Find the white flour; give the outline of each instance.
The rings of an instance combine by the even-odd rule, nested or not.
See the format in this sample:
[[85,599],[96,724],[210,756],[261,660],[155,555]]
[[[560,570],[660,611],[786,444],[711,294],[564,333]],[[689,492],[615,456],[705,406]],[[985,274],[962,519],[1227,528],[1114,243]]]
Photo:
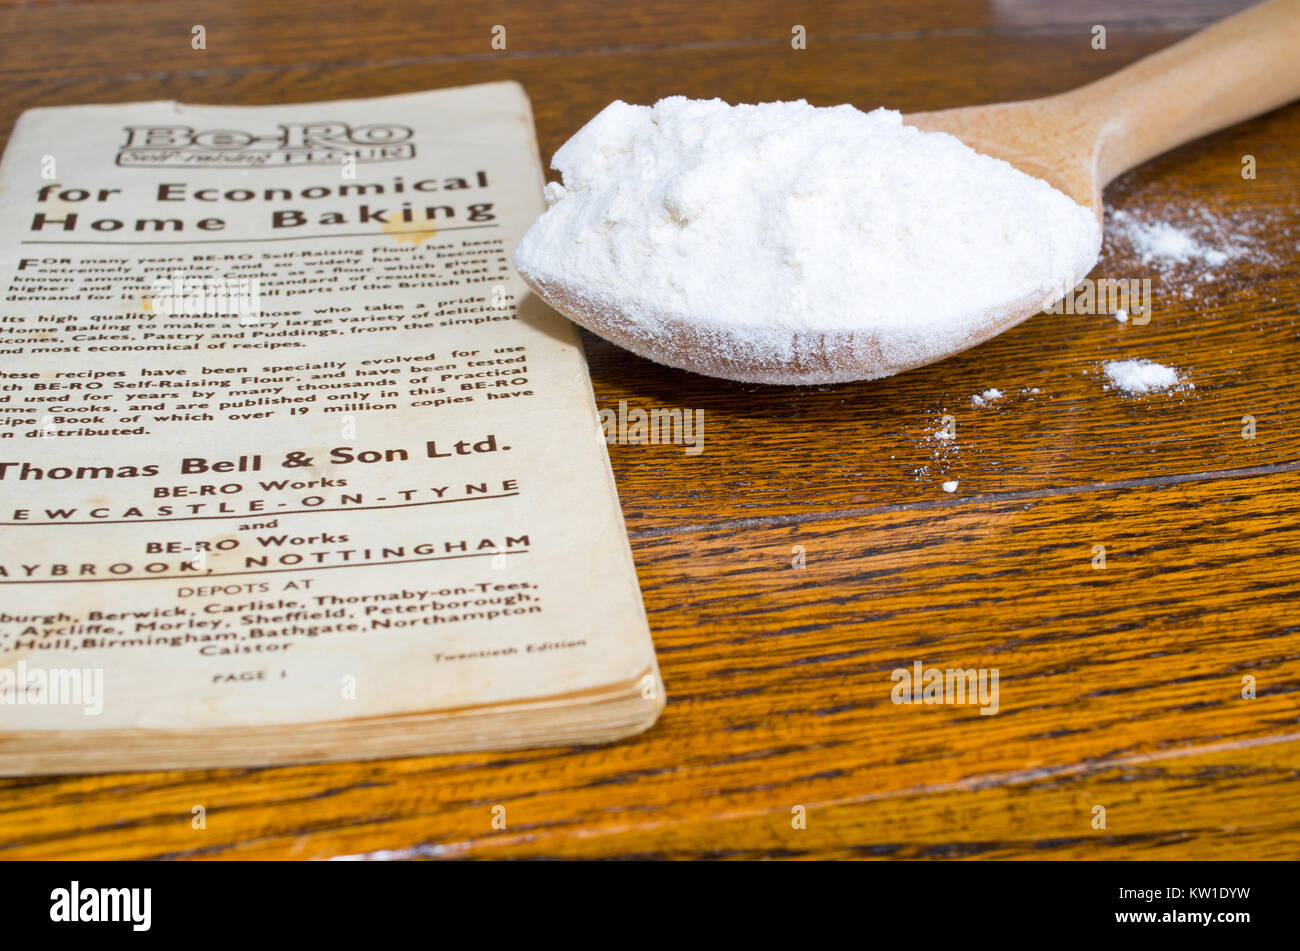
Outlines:
[[1257,209],[1222,211],[1184,202],[1150,201],[1130,208],[1105,207],[1108,263],[1101,270],[1114,269],[1127,254],[1138,258],[1142,269],[1133,276],[1151,277],[1157,288],[1158,300],[1172,298],[1201,302],[1218,297],[1235,295],[1250,285],[1254,274],[1288,264],[1295,255],[1279,248],[1291,245],[1291,226],[1284,212],[1262,212]]
[[1127,393],[1136,394],[1174,389],[1190,388],[1191,384],[1184,384],[1180,379],[1177,371],[1173,368],[1147,360],[1135,359],[1124,361],[1111,361],[1104,364],[1102,368],[1112,385]]
[[1169,221],[1143,221],[1127,210],[1115,210],[1112,215],[1113,230],[1128,237],[1144,264],[1168,265],[1196,262],[1215,267],[1244,253],[1244,249],[1235,243],[1222,248],[1199,239],[1193,231]]
[[1000,390],[996,388],[989,388],[981,393],[973,395],[971,399],[972,404],[976,406],[983,406],[995,403],[1003,398],[1005,394]]
[[552,164],[564,181],[546,186],[548,207],[516,249],[516,267],[534,286],[567,288],[590,312],[620,314],[642,340],[668,334],[667,321],[685,321],[704,330],[721,329],[752,358],[789,357],[792,335],[867,331],[896,364],[961,348],[988,309],[1024,298],[1060,297],[1066,277],[1086,274],[1096,259],[1101,233],[1093,215],[1061,192],[1001,161],[978,154],[953,137],[904,127],[899,113],[881,109],[866,114],[848,105],[817,109],[803,101],[739,105],[672,97],[647,108],[614,101],[557,151]]

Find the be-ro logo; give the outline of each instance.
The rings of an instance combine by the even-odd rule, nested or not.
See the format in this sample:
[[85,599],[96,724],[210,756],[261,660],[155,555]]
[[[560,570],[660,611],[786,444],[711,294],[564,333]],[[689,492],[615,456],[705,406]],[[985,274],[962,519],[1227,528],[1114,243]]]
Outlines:
[[372,124],[355,127],[343,122],[326,121],[307,123],[287,123],[276,126],[276,131],[258,133],[228,128],[200,129],[179,125],[127,126],[125,143],[118,149],[117,162],[118,166],[175,166],[254,167],[337,164],[349,158],[358,163],[398,161],[414,157],[413,128],[394,124]]

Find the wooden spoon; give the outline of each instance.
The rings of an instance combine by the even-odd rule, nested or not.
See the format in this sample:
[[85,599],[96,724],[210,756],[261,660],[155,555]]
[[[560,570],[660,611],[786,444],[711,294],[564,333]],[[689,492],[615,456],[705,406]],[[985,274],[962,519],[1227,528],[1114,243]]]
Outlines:
[[[1183,143],[1273,109],[1300,96],[1300,0],[1268,0],[1104,78],[1064,94],[1039,99],[906,115],[904,121],[923,130],[951,133],[976,150],[1008,162],[1020,170],[1044,180],[1102,218],[1101,189],[1128,169]],[[628,350],[664,364],[712,376],[757,383],[819,384],[883,377],[937,361],[982,342],[1038,313],[1047,303],[1039,293],[965,318],[967,335],[959,345],[937,345],[929,352],[895,353],[871,331],[792,334],[792,357],[774,361],[769,347],[757,348],[743,329],[667,318],[652,333],[607,305],[594,305],[581,287],[540,280],[521,272],[537,293],[572,320]],[[1086,274],[1096,262],[1096,255],[1077,273]]]

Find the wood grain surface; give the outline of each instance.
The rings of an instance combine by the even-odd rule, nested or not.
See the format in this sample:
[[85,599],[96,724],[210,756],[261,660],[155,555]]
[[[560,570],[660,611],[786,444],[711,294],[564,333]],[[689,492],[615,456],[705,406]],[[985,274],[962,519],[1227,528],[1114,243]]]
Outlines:
[[[1296,360],[1300,311],[1300,107],[1293,105],[1167,154],[1120,179],[1105,195],[1111,209],[1152,221],[1208,224],[1236,256],[1222,265],[1157,266],[1115,230],[1093,277],[1152,279],[1153,319],[1143,327],[1097,315],[1041,315],[976,350],[890,380],[805,389],[749,387],[662,368],[585,335],[598,405],[703,409],[705,451],[691,456],[679,445],[609,447],[670,702],[659,724],[643,736],[611,746],[255,769],[0,780],[0,858],[658,857],[1149,858],[1295,858],[1300,855],[1300,371]],[[168,98],[245,104],[368,96],[517,78],[531,95],[544,156],[612,98],[645,103],[672,94],[754,101],[788,98],[914,111],[1051,94],[1104,75],[1245,5],[1227,0],[813,3],[660,4],[399,2],[237,4],[129,2],[31,4],[0,2],[0,131],[30,106]],[[999,670],[999,709],[893,704],[891,671],[923,665]],[[1139,356],[1176,366],[1189,386],[1171,393],[1131,398],[1107,388],[1100,364]],[[508,50],[490,50],[492,25],[507,26]],[[190,49],[191,25],[207,27],[208,49]],[[790,48],[792,25],[807,27],[808,49]],[[954,439],[933,438],[945,414],[956,422]],[[993,386],[1005,396],[983,407],[971,398]],[[1092,49],[1092,26],[1107,26],[1107,49]],[[207,829],[191,828],[193,806],[206,807]],[[1257,178],[1242,178],[1242,156],[1256,157]],[[490,826],[496,804],[506,806],[507,829]]]

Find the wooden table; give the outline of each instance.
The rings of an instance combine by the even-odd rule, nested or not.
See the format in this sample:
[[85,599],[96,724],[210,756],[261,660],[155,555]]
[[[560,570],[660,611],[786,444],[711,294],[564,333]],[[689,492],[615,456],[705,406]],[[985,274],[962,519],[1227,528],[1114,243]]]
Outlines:
[[[1293,857],[1300,855],[1300,378],[1295,208],[1300,198],[1300,107],[1292,106],[1175,151],[1124,177],[1106,193],[1111,205],[1156,219],[1204,212],[1235,223],[1254,250],[1218,268],[1161,273],[1112,240],[1094,276],[1154,278],[1155,315],[1145,327],[1097,316],[1039,316],[976,351],[885,381],[802,389],[743,386],[665,369],[586,336],[598,405],[703,409],[706,451],[693,457],[674,445],[609,447],[670,700],[659,724],[641,737],[609,746],[296,767],[21,779],[0,782],[0,858],[162,858],[489,857]],[[350,3],[77,2],[40,4],[0,3],[0,129],[30,106],[168,98],[246,104],[380,95],[513,77],[528,88],[546,157],[611,98],[646,104],[671,93],[740,101],[791,99],[920,110],[1052,94],[1108,73],[1242,6],[1237,0],[937,1],[700,4],[692,0],[639,4],[360,0]],[[925,666],[999,669],[1001,708],[893,705],[891,670]],[[1103,389],[1100,363],[1139,356],[1176,366],[1195,389],[1136,399]],[[957,421],[954,441],[928,439],[946,413]],[[492,805],[507,805],[508,829],[491,829]],[[990,407],[971,400],[990,386],[1007,395]],[[191,808],[206,806],[207,829],[191,829]],[[496,24],[507,27],[507,50],[490,48]],[[206,50],[191,49],[193,25],[206,27]],[[1256,156],[1257,178],[1243,179],[1243,155]],[[807,49],[791,48],[794,25],[806,28]],[[1106,26],[1106,49],[1093,49],[1094,25]]]

